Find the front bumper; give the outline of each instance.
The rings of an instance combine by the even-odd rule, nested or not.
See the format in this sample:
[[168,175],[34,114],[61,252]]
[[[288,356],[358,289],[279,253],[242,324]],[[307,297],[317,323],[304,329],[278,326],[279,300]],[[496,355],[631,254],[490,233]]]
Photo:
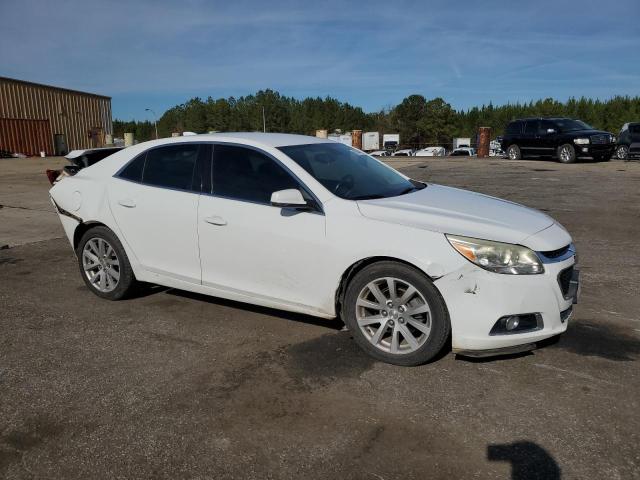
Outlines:
[[[483,356],[514,353],[514,349],[520,351],[531,349],[531,345],[566,331],[573,304],[577,302],[580,291],[579,272],[575,267],[575,255],[569,258],[544,264],[545,273],[536,275],[510,275],[498,274],[484,270],[470,263],[457,271],[444,276],[434,282],[444,299],[449,311],[452,330],[452,348],[455,353],[477,356]],[[499,319],[506,316],[528,314],[539,314],[542,318],[542,328],[530,331],[500,335],[490,335],[490,331]],[[569,280],[563,275],[564,285],[561,287],[560,278],[563,271],[571,274]]]
[[611,157],[614,152],[616,147],[615,144],[589,144],[585,145],[575,145],[576,156],[581,158],[586,157],[592,158],[593,157],[607,156]]

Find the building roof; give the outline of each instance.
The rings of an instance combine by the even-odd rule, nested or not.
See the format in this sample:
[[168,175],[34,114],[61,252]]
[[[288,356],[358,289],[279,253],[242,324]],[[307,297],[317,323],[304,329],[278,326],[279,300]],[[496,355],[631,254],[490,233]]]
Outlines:
[[46,88],[61,91],[77,94],[98,97],[108,99],[112,97],[103,95],[71,89],[33,82],[16,79],[0,76],[0,81],[4,81],[18,83],[42,88]]

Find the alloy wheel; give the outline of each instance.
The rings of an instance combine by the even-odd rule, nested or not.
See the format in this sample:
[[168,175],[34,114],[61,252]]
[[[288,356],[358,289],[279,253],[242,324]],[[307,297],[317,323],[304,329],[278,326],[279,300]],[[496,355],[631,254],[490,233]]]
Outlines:
[[369,342],[377,348],[385,352],[393,354],[405,354],[414,352],[420,348],[429,337],[431,330],[431,311],[428,303],[423,295],[411,284],[398,278],[384,277],[371,281],[361,290],[356,303],[356,319],[359,327]]
[[563,146],[560,151],[560,157],[563,162],[568,162],[571,158],[571,154],[570,147],[568,146]]
[[511,160],[517,160],[517,152],[515,148],[514,147],[510,147],[508,150],[508,155]]
[[617,148],[616,153],[617,158],[622,160],[626,160],[628,157],[628,151],[626,146],[622,145]]
[[95,237],[90,239],[86,242],[82,252],[82,263],[85,274],[91,285],[97,290],[104,293],[111,292],[117,287],[120,276],[120,263],[115,250],[104,238]]

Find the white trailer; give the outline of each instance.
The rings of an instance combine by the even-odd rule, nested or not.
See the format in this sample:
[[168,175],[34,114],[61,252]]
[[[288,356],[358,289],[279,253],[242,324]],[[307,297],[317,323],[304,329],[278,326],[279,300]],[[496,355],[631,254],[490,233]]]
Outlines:
[[379,150],[380,146],[380,139],[379,132],[364,132],[362,139],[363,151],[370,151]]
[[333,134],[328,134],[327,138],[330,140],[350,146],[352,146],[352,138],[350,133],[346,134],[342,134],[332,133]]
[[399,146],[400,142],[400,135],[398,134],[384,134],[383,137],[383,148],[387,148],[388,146],[395,149]]
[[453,148],[454,150],[458,148],[465,147],[470,147],[471,145],[471,139],[469,138],[454,138],[453,141]]

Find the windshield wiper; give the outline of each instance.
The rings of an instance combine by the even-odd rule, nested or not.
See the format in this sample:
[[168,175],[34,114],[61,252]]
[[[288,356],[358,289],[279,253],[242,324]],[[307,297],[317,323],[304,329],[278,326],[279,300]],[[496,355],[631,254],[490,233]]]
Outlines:
[[388,196],[386,195],[376,194],[372,194],[370,195],[365,195],[353,197],[350,198],[350,200],[368,200],[375,199],[388,198]]

